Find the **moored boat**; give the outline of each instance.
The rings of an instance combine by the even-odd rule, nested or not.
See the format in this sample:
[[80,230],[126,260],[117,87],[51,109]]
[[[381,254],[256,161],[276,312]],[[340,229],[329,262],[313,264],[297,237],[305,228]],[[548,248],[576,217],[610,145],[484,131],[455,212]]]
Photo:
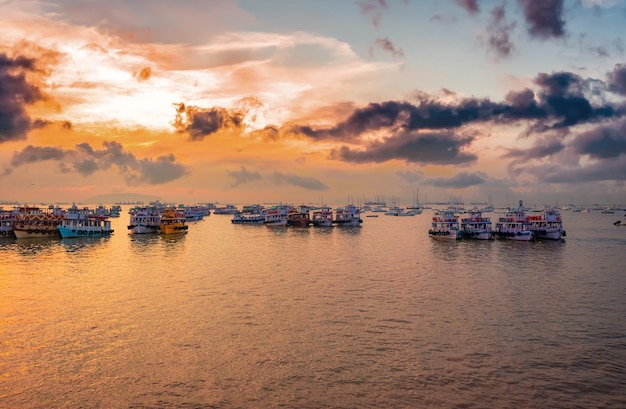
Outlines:
[[288,215],[293,207],[288,205],[276,205],[269,208],[266,213],[264,223],[267,226],[287,226]]
[[522,201],[520,199],[518,208],[514,210],[510,210],[505,216],[499,218],[495,226],[494,232],[496,237],[500,239],[504,239],[520,241],[530,241],[534,240],[534,233],[531,229],[531,225],[526,216]]
[[301,206],[298,208],[294,208],[288,213],[287,220],[287,225],[294,227],[309,227],[311,223],[309,208],[305,206]]
[[254,204],[251,205],[244,205],[241,211],[234,212],[231,222],[234,224],[263,224],[265,221],[265,217],[266,213],[264,205]]
[[354,227],[359,227],[362,222],[360,209],[353,205],[346,205],[346,206],[335,209],[335,217],[334,222],[337,226]]
[[186,225],[186,221],[184,213],[177,210],[173,208],[169,208],[165,210],[165,213],[161,217],[160,230],[161,234],[179,234],[188,232],[188,226]]
[[95,212],[87,208],[79,209],[75,204],[67,210],[65,217],[57,227],[62,238],[87,237],[97,237],[108,236],[114,232],[111,226],[111,222],[107,216],[95,214]]
[[145,207],[136,209],[131,213],[130,222],[128,226],[129,234],[151,234],[160,232],[161,224],[161,214],[156,207]]
[[327,206],[322,206],[322,207],[313,211],[312,216],[311,222],[314,227],[333,227],[333,212],[331,207]]
[[17,239],[32,238],[50,238],[59,237],[60,234],[57,226],[61,223],[65,216],[65,212],[60,207],[54,207],[44,210],[38,207],[30,206],[23,206],[18,209],[13,227],[14,234]]
[[490,240],[494,238],[494,236],[491,219],[488,217],[483,216],[482,211],[476,209],[470,211],[470,216],[466,218],[461,218],[461,232],[462,238],[482,240]]
[[555,209],[551,208],[547,208],[541,211],[540,215],[530,216],[527,218],[530,223],[530,229],[533,231],[535,239],[561,240],[566,235],[560,213]]
[[432,218],[430,228],[428,231],[428,235],[433,238],[439,238],[457,240],[461,238],[461,232],[458,217],[455,211],[450,209],[447,209],[436,213]]

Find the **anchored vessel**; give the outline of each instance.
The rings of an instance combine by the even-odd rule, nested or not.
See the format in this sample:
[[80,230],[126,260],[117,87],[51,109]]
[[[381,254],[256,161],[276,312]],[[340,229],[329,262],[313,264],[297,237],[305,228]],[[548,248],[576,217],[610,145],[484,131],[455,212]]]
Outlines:
[[485,240],[490,240],[494,238],[491,219],[489,217],[485,217],[480,210],[470,210],[470,217],[461,219],[461,230],[462,238]]
[[428,232],[430,237],[457,240],[461,238],[461,231],[459,225],[458,217],[455,212],[455,211],[447,209],[439,212],[432,217],[431,226]]
[[37,238],[58,237],[60,234],[57,226],[61,223],[65,216],[65,212],[60,207],[49,207],[46,211],[38,207],[26,206],[19,208],[14,220],[13,231],[17,239],[30,238]]
[[165,212],[161,217],[160,232],[163,234],[168,234],[187,233],[188,229],[186,222],[185,216],[183,212],[179,212],[172,208],[167,208]]
[[111,223],[107,216],[103,215],[97,215],[94,211],[87,208],[80,209],[74,204],[66,213],[65,217],[57,227],[62,238],[83,237],[97,237],[108,236],[115,231],[111,228]]
[[504,217],[500,217],[495,227],[495,235],[500,239],[506,239],[520,241],[532,241],[534,238],[534,233],[531,229],[531,225],[526,216],[522,200],[520,200],[518,208],[512,211],[509,211]]

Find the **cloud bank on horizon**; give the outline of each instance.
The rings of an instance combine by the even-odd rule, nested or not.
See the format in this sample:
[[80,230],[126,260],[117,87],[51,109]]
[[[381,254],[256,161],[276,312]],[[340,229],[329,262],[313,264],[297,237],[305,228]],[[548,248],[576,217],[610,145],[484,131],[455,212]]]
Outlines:
[[529,198],[548,201],[593,198],[605,202],[626,202],[626,64],[622,26],[626,19],[626,1],[611,0],[521,0],[505,2],[462,0],[435,2],[372,0],[306,2],[277,0],[264,8],[252,1],[186,2],[175,7],[165,0],[113,1],[105,4],[76,1],[29,3],[3,0],[0,21],[5,28],[0,53],[0,179],[20,196],[35,195],[23,187],[31,180],[49,187],[49,197],[68,187],[91,196],[98,185],[105,193],[130,187],[143,193],[174,193],[204,200],[224,194],[242,201],[259,201],[265,193],[284,200],[312,200],[323,194],[340,199],[350,194],[399,196],[420,186],[437,198],[466,197],[476,200]]

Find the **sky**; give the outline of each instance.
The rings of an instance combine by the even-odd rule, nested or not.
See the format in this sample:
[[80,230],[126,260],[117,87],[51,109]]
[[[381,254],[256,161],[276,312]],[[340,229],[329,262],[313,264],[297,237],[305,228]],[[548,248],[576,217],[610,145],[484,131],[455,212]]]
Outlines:
[[0,0],[0,200],[26,202],[71,202],[111,193],[139,193],[178,203],[222,202],[355,203],[383,199],[407,206],[417,201],[460,201],[515,205],[520,198],[528,204],[626,204],[626,0],[208,0],[45,0]]

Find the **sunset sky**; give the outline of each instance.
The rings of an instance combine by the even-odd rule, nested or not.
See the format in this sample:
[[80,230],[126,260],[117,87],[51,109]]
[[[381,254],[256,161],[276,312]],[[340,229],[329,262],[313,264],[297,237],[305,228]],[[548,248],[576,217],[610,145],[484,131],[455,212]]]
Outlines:
[[626,0],[179,0],[82,0],[0,1],[0,200],[77,202],[100,194],[134,192],[178,203],[224,202],[356,203],[381,197],[399,198],[402,205],[411,204],[419,188],[419,201],[488,201],[507,206],[522,198],[527,204],[626,204]]

